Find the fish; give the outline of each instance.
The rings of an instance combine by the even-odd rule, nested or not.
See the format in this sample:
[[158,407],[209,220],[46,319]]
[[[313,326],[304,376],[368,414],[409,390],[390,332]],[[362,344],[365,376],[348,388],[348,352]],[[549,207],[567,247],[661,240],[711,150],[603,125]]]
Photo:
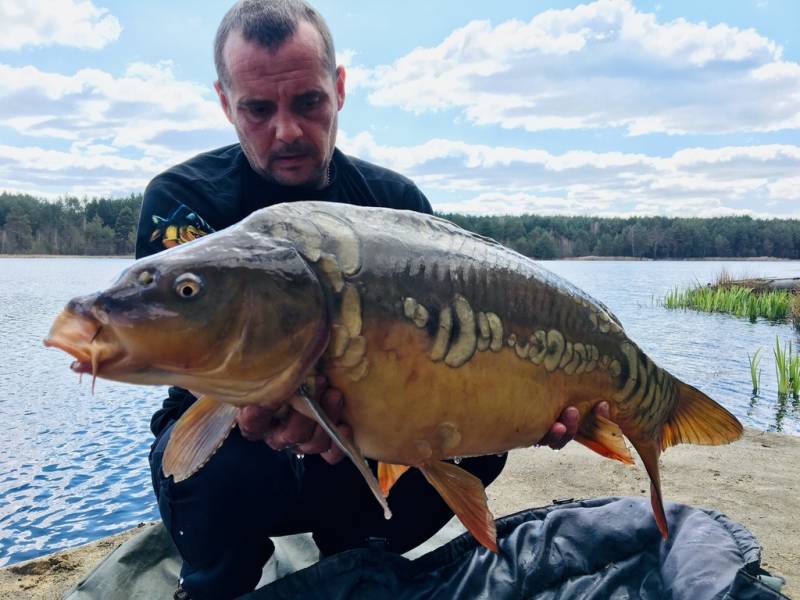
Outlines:
[[[53,323],[45,344],[72,354],[74,372],[133,384],[181,386],[199,397],[176,424],[162,462],[165,475],[182,482],[200,469],[228,437],[240,407],[254,403],[284,412],[290,407],[318,421],[358,468],[389,519],[391,515],[386,499],[394,483],[410,468],[418,468],[475,538],[490,551],[497,552],[496,531],[482,482],[450,459],[500,453],[537,444],[566,406],[576,406],[581,414],[576,440],[602,456],[634,465],[626,438],[638,454],[649,476],[651,505],[658,529],[666,540],[670,534],[663,506],[659,467],[661,451],[680,443],[721,445],[739,439],[743,428],[735,416],[702,392],[661,368],[627,336],[620,322],[605,305],[523,255],[439,217],[408,211],[320,202],[292,202],[263,208],[231,227],[133,262],[108,289],[72,299]],[[342,436],[317,403],[308,382],[320,373],[345,396],[342,420],[352,428],[352,440]],[[609,419],[591,411],[600,400],[609,402]],[[364,457],[379,460],[376,478]]]

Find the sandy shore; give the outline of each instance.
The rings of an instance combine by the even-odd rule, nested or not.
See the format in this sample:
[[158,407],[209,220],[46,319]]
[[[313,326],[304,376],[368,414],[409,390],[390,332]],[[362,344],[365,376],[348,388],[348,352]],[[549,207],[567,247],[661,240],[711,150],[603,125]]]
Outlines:
[[[766,569],[788,579],[784,593],[800,600],[800,438],[748,430],[742,440],[730,446],[718,447],[681,446],[668,450],[662,457],[663,492],[666,500],[719,510],[752,530],[763,547],[763,564]],[[640,463],[632,468],[599,457],[574,442],[560,452],[536,448],[513,452],[502,475],[487,491],[491,506],[497,517],[526,508],[550,504],[555,499],[621,495],[644,496],[649,485]],[[59,598],[103,557],[137,531],[131,531],[61,553],[0,569],[0,599],[25,599],[48,600]]]

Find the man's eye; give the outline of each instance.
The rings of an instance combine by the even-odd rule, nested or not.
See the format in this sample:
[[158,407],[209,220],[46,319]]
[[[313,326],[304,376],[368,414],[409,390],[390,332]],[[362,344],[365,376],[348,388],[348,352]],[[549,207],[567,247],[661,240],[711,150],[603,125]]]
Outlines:
[[302,97],[300,104],[301,108],[305,110],[309,110],[315,108],[320,104],[321,100],[320,96],[316,95],[309,96]]
[[263,118],[268,117],[271,111],[269,105],[250,105],[246,107],[246,111],[251,117],[256,118]]

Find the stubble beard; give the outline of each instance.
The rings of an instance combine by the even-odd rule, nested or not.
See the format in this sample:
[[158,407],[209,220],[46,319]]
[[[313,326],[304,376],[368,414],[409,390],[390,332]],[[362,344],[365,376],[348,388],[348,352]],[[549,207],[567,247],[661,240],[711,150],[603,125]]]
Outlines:
[[[320,189],[327,186],[329,166],[332,159],[336,140],[338,125],[338,115],[335,115],[332,125],[329,148],[327,148],[327,157],[317,164],[308,178],[301,182],[292,181],[288,182],[277,176],[268,168],[261,166],[257,156],[251,145],[246,142],[238,127],[234,126],[242,149],[252,170],[267,182],[288,187],[303,187],[311,189]],[[263,163],[269,166],[270,158],[268,154],[264,159]]]

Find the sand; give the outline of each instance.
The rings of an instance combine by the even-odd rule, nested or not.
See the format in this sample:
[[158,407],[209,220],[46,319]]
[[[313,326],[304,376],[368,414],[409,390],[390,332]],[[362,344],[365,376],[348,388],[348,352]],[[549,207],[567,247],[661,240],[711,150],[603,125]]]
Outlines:
[[[786,595],[800,600],[800,438],[748,430],[743,439],[733,445],[720,447],[681,446],[668,450],[662,457],[662,486],[666,500],[715,509],[743,524],[755,534],[763,548],[762,564],[767,570],[787,578]],[[526,508],[547,505],[558,499],[623,495],[646,496],[649,485],[642,466],[628,467],[595,455],[574,442],[558,453],[544,447],[513,451],[502,475],[487,491],[492,509],[497,517]],[[58,598],[106,555],[138,530],[130,531],[67,551],[0,569],[0,600],[13,599],[49,600]]]

